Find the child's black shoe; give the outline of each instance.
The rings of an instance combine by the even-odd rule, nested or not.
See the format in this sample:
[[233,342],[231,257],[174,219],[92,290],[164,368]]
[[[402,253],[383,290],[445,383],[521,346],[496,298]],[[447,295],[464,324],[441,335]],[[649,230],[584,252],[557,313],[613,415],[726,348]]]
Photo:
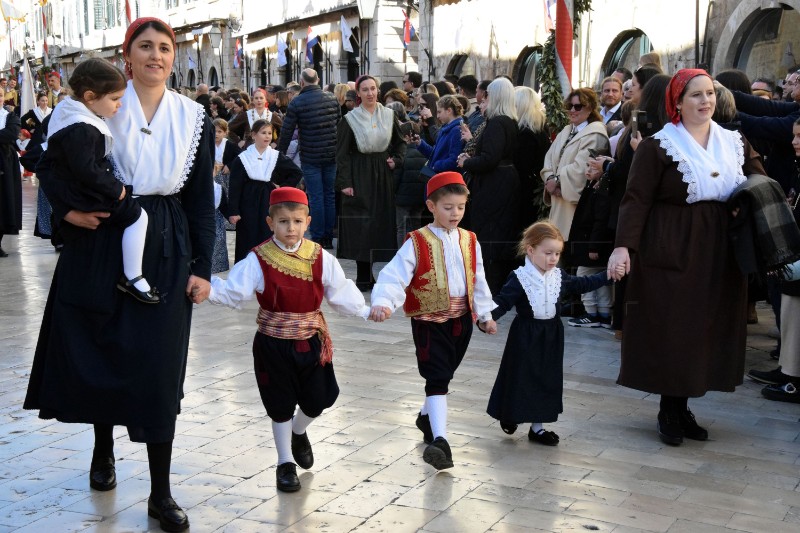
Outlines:
[[510,422],[505,422],[501,421],[500,424],[501,428],[505,433],[510,435],[515,433],[515,432],[518,428],[518,424]]
[[301,435],[292,433],[291,449],[293,457],[296,461],[297,465],[304,469],[309,469],[313,466],[314,460],[312,448],[306,431]]
[[277,490],[284,492],[297,492],[301,487],[296,471],[296,465],[291,462],[287,462],[277,466],[276,472]]
[[450,447],[447,441],[442,437],[437,437],[432,443],[427,446],[423,454],[424,461],[438,470],[451,468],[455,465],[452,460],[452,455]]
[[150,304],[156,304],[160,302],[160,296],[157,289],[153,286],[148,292],[143,292],[136,288],[134,284],[138,281],[144,279],[144,276],[139,276],[129,281],[123,274],[117,284],[118,289],[131,295],[140,302]]
[[528,435],[530,441],[549,446],[555,446],[559,443],[560,439],[556,433],[542,429],[537,432],[535,432],[530,428]]
[[433,436],[431,427],[430,422],[429,415],[419,413],[416,419],[416,425],[423,434],[423,440],[425,444],[431,444],[433,441]]

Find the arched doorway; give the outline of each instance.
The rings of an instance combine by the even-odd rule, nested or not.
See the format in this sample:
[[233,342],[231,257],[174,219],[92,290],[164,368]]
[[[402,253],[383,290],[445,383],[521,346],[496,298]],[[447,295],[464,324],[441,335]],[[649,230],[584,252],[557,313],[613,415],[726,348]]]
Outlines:
[[515,62],[512,72],[512,79],[516,85],[531,87],[538,92],[540,88],[542,50],[542,46],[527,46],[522,51]]
[[624,67],[631,71],[636,70],[639,58],[644,54],[653,51],[653,47],[648,36],[642,30],[636,29],[622,31],[612,42],[607,51],[602,63],[602,67],[604,76],[610,76],[616,69]]
[[195,70],[191,68],[188,72],[186,84],[187,87],[195,87],[196,85],[196,79]]
[[212,66],[209,71],[208,78],[208,83],[210,87],[216,86],[219,85],[219,82],[216,68]]
[[456,54],[450,61],[446,70],[446,75],[454,75],[460,77],[466,75],[476,75],[475,61],[465,54]]
[[169,87],[173,89],[177,89],[178,87],[178,81],[176,73],[173,71],[170,76],[169,81]]

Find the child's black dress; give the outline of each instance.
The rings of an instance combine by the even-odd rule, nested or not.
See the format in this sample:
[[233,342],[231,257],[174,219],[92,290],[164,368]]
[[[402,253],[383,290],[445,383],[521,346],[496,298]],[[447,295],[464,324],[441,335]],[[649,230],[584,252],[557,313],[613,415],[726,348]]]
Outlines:
[[558,303],[561,297],[568,293],[579,294],[592,291],[608,283],[605,272],[589,276],[578,277],[565,274],[557,268],[542,276],[526,258],[526,265],[511,273],[501,291],[493,299],[499,306],[491,313],[496,321],[516,305],[517,314],[511,325],[499,370],[488,404],[487,413],[494,418],[506,423],[540,422],[555,422],[562,411],[564,334]]

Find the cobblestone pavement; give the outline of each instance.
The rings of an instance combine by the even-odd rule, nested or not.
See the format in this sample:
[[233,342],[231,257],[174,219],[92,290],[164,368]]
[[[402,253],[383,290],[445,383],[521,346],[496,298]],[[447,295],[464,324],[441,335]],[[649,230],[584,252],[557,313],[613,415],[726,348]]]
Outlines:
[[[317,463],[300,477],[303,489],[294,495],[275,492],[275,452],[270,427],[253,380],[250,347],[254,331],[255,303],[238,312],[205,304],[195,310],[183,412],[179,417],[172,470],[174,498],[188,511],[194,532],[353,531],[507,532],[534,531],[783,532],[800,530],[800,405],[765,401],[757,384],[748,381],[733,394],[713,393],[690,403],[700,422],[709,428],[712,440],[669,447],[660,444],[655,431],[658,398],[615,385],[620,345],[607,330],[566,328],[565,413],[551,428],[561,435],[561,444],[553,449],[528,442],[525,429],[510,437],[484,412],[511,318],[503,318],[496,339],[476,333],[449,395],[449,433],[456,467],[438,474],[421,460],[423,445],[413,421],[423,395],[407,319],[394,318],[380,326],[327,313],[336,349],[335,364],[341,390],[340,400],[308,429]],[[92,446],[92,427],[41,420],[21,408],[48,287],[57,257],[49,243],[32,237],[35,186],[25,182],[25,235],[4,238],[3,247],[9,254],[0,264],[0,532],[125,531],[159,530],[146,511],[149,480],[144,446],[130,443],[123,427],[115,431],[119,486],[108,494],[90,491],[87,478]],[[749,328],[747,367],[772,368],[768,353],[776,343],[766,335],[773,317],[767,307],[759,307],[760,323]],[[351,275],[355,265],[345,261]]]

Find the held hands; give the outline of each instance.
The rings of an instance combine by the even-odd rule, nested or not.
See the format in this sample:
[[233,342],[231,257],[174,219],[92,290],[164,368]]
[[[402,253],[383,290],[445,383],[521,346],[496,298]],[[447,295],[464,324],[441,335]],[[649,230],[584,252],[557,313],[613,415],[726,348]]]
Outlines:
[[624,276],[630,272],[630,258],[628,248],[624,247],[616,247],[613,251],[609,259],[607,270],[608,279],[613,279],[617,281],[621,280]]
[[464,167],[463,166],[465,161],[469,158],[468,154],[464,153],[460,153],[457,159],[457,166],[460,168]]
[[547,193],[554,197],[561,197],[560,181],[556,179],[548,179],[545,183],[545,189]]
[[241,216],[235,215],[229,217],[229,221],[231,224],[235,224],[239,221],[241,220]]
[[479,329],[486,334],[491,335],[495,335],[497,332],[497,325],[494,320],[490,319],[490,320],[483,322],[479,322]]
[[382,322],[390,318],[392,314],[391,309],[381,306],[372,306],[368,319],[377,322]]
[[187,285],[186,292],[187,297],[195,304],[200,304],[209,297],[210,293],[211,285],[209,281],[194,275],[190,275]]
[[392,157],[388,157],[386,162],[389,169],[394,170],[396,166],[394,159]]
[[354,195],[354,189],[353,187],[349,187],[347,188],[341,189],[341,193],[347,196],[353,197]]

